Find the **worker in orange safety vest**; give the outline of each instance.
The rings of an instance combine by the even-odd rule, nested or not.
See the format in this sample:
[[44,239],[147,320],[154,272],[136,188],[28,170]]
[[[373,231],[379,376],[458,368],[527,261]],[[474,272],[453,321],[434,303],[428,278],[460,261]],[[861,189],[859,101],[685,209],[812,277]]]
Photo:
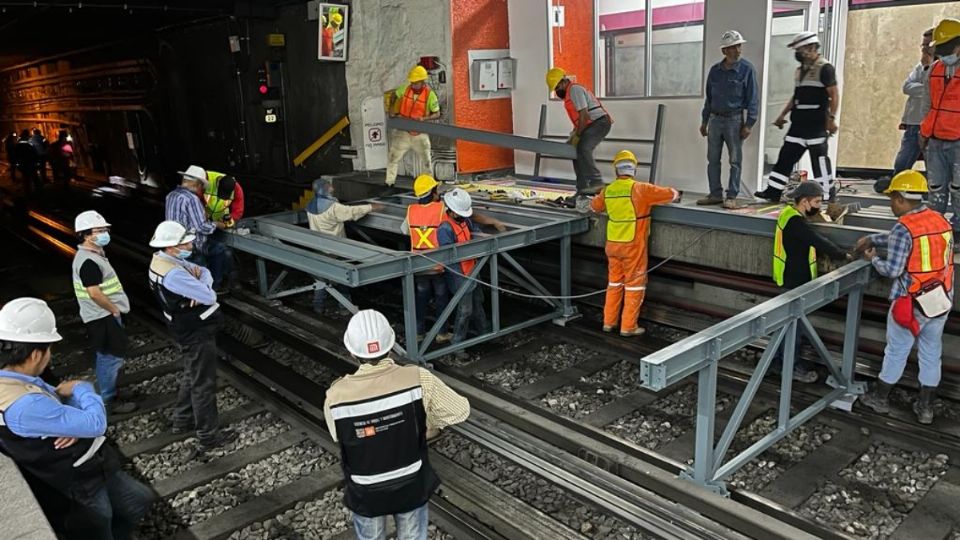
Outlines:
[[[393,117],[400,117],[414,120],[427,121],[440,118],[440,107],[437,95],[425,82],[429,77],[424,66],[416,65],[408,74],[408,85],[397,88],[389,99],[389,114]],[[431,143],[428,135],[424,133],[410,132],[399,130],[391,130],[389,137],[389,150],[385,181],[388,186],[394,185],[398,171],[399,164],[408,150],[413,150],[419,158],[421,170],[431,175],[433,171],[431,153]]]
[[637,159],[632,152],[624,150],[615,155],[614,164],[617,176],[591,203],[591,210],[598,213],[607,212],[606,243],[605,249],[608,260],[608,282],[604,310],[603,332],[612,332],[619,321],[621,337],[642,336],[646,330],[637,325],[640,308],[645,295],[648,257],[647,244],[652,206],[679,200],[679,192],[673,188],[659,186],[636,180]]

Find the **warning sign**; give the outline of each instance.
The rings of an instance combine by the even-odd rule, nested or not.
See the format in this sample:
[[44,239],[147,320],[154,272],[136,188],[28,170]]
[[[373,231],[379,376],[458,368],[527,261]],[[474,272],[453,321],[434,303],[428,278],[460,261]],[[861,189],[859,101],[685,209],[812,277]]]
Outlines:
[[383,100],[381,96],[367,98],[363,101],[362,108],[363,131],[364,137],[362,165],[357,169],[364,170],[372,170],[385,169],[387,162],[387,148],[385,120],[385,114],[383,106]]
[[375,143],[376,142],[380,142],[382,138],[382,129],[378,127],[374,128],[370,128],[367,135],[368,141]]

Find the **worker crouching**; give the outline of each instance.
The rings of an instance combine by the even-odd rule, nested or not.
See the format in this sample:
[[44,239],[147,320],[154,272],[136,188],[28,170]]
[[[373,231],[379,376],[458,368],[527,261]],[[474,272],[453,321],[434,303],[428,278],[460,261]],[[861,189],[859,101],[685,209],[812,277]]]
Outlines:
[[645,331],[637,323],[647,284],[648,239],[652,206],[679,200],[679,193],[673,188],[658,186],[636,180],[637,159],[632,152],[624,150],[618,153],[613,161],[617,176],[591,203],[591,209],[596,213],[607,212],[606,245],[605,250],[608,260],[608,282],[604,310],[603,332],[612,332],[619,321],[620,335],[626,337],[642,335]]
[[344,503],[353,513],[357,538],[361,540],[386,539],[386,516],[394,515],[398,540],[423,540],[427,538],[428,518],[427,503],[440,482],[430,464],[426,440],[440,429],[466,420],[470,412],[469,403],[429,371],[412,365],[398,366],[389,356],[395,342],[395,334],[386,318],[375,310],[363,310],[351,317],[344,335],[344,344],[348,352],[362,363],[357,371],[334,382],[327,392],[324,406],[325,418],[332,437],[340,444],[342,468],[345,476]]

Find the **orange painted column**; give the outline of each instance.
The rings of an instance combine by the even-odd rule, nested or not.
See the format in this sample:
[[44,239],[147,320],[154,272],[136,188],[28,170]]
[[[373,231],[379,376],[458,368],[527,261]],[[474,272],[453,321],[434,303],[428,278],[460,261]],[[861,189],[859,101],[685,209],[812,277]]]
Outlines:
[[594,61],[596,45],[594,35],[594,0],[552,0],[552,5],[564,7],[564,26],[552,28],[553,60],[553,65],[562,68],[575,77],[575,81],[594,92]]

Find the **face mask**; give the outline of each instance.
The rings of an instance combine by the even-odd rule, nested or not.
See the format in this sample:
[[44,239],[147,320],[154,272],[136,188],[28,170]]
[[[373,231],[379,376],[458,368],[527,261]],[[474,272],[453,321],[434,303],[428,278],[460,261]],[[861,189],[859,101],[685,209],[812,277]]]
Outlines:
[[100,247],[103,247],[109,244],[111,238],[109,232],[102,232],[104,233],[99,233],[95,235],[93,240],[94,244]]
[[556,96],[561,99],[564,99],[566,94],[566,89],[561,89],[557,88],[555,91]]
[[960,61],[960,57],[956,54],[951,54],[946,56],[941,57],[941,60],[946,64],[952,66],[956,64]]
[[180,250],[177,254],[176,256],[178,259],[185,260],[189,258],[192,254],[192,250]]
[[805,211],[805,213],[808,217],[812,217],[815,216],[820,213],[821,209],[816,207],[811,207]]
[[802,63],[805,59],[805,54],[799,51],[796,51],[794,56],[797,61]]

